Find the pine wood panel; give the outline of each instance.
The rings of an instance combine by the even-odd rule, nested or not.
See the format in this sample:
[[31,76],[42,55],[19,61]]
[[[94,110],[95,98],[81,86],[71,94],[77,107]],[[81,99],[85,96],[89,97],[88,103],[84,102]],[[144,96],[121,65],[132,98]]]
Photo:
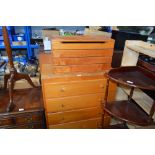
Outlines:
[[101,128],[101,118],[93,118],[95,119],[91,119],[79,121],[67,123],[55,125],[49,125],[49,128],[54,129],[94,129]]
[[82,49],[104,49],[113,48],[114,46],[114,42],[107,42],[109,41],[105,42],[107,41],[103,42],[86,42],[88,41],[84,42],[66,42],[52,41],[52,49],[53,51],[59,49],[59,50],[64,49],[68,49],[66,50],[73,49],[77,49],[75,50]]
[[101,105],[103,98],[103,93],[99,93],[97,94],[92,94],[76,96],[68,97],[59,98],[51,99],[46,99],[46,112],[60,112],[69,110],[73,110],[86,108],[98,106],[102,106]]
[[111,64],[107,63],[103,64],[99,64],[83,65],[78,65],[62,66],[51,66],[51,70],[53,74],[64,73],[70,73],[85,72],[98,72],[108,70],[111,68]]
[[116,94],[117,84],[115,82],[109,81],[108,95],[108,99],[107,97],[108,102],[113,101],[115,100]]
[[52,64],[55,65],[79,65],[94,64],[102,64],[107,63],[111,64],[112,58],[113,57],[90,57],[74,58],[63,58],[53,57],[52,60]]
[[97,106],[98,107],[88,108],[77,110],[62,112],[52,113],[48,113],[48,123],[51,125],[59,124],[64,123],[70,122],[83,120],[88,119],[99,117],[101,117],[101,113],[102,113],[101,107]]
[[53,50],[51,56],[52,57],[61,57],[72,58],[70,57],[74,58],[73,57],[77,58],[80,57],[78,58],[83,57],[112,57],[113,53],[113,49],[109,49],[95,50],[97,49],[93,50],[94,49],[88,50],[75,50],[71,49],[69,50]]
[[[100,79],[107,80],[104,74],[106,72],[99,72],[99,75],[98,73],[94,74],[96,73],[85,73],[87,74],[82,73],[74,74],[64,74],[57,76],[54,75],[49,78],[44,80],[45,82],[46,80],[46,84],[53,83],[53,84],[60,83],[67,83],[74,82],[87,81],[102,80]],[[71,76],[68,76],[69,75]]]
[[116,91],[109,91],[108,98],[107,98],[109,102],[112,101],[116,100],[115,99],[116,93]]
[[63,83],[45,83],[44,86],[45,98],[47,99],[59,97],[72,96],[80,95],[84,94],[99,93],[103,93],[105,90],[105,85],[106,81],[105,79],[102,79],[98,80],[82,81],[77,82]]

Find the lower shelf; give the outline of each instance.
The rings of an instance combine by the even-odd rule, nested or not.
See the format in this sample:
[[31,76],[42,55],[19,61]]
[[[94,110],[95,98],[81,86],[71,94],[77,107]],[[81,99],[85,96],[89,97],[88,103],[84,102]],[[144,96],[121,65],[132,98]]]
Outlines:
[[142,126],[146,126],[151,124],[148,114],[143,111],[143,109],[142,109],[135,103],[133,102],[135,101],[129,101],[131,102],[124,100],[122,101],[116,101],[108,103],[105,106],[105,111],[111,115],[123,121],[131,123]]

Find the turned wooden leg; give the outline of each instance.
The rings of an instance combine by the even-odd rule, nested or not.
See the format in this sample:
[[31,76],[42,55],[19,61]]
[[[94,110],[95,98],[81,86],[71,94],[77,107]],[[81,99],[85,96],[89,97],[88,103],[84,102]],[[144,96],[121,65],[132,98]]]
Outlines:
[[14,107],[15,106],[13,102],[13,93],[14,81],[15,83],[14,78],[14,74],[11,74],[11,76],[9,80],[8,81],[9,95],[9,99],[10,97],[9,103],[6,110],[8,112],[12,111],[12,110]]
[[5,74],[4,77],[4,89],[7,89],[7,84],[10,77],[10,74]]

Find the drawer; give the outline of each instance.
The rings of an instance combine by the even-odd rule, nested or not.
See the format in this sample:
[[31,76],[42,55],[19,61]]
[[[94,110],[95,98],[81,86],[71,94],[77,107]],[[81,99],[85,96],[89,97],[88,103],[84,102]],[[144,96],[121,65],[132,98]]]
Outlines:
[[52,64],[55,65],[80,65],[95,64],[100,64],[107,63],[111,64],[112,58],[113,57],[109,57],[105,56],[106,57],[89,57],[73,58],[63,58],[53,57],[52,60]]
[[62,111],[73,110],[87,108],[98,106],[100,106],[103,99],[103,93],[97,93],[99,94],[94,94],[84,95],[68,97],[58,98],[50,99],[46,99],[46,112],[60,112]]
[[113,53],[113,49],[109,49],[95,50],[91,49],[93,50],[82,50],[84,49],[80,50],[75,50],[72,49],[68,50],[53,50],[52,52],[52,56],[55,57],[59,57],[66,58],[64,57],[69,58],[75,58],[80,57],[78,58],[83,57],[112,57]]
[[101,117],[101,113],[102,111],[101,107],[98,106],[98,107],[89,108],[77,110],[63,112],[53,113],[48,113],[47,115],[48,119],[47,117],[48,123],[50,125],[52,125],[64,123],[78,121],[88,119],[99,117]]
[[12,125],[13,123],[13,119],[11,118],[1,118],[0,121],[0,126],[7,125]]
[[37,122],[41,122],[43,119],[43,117],[41,113],[38,113],[34,114],[30,114],[19,116],[13,119],[15,119],[15,124],[19,124],[17,125],[23,124]]
[[44,85],[44,89],[45,97],[46,99],[55,98],[71,96],[76,96],[85,94],[100,93],[104,93],[105,91],[105,87],[106,79],[102,79],[98,80],[90,80],[86,81],[84,80],[75,82],[59,83],[45,83]]
[[55,125],[49,125],[49,128],[54,129],[94,129],[101,128],[101,118],[95,118],[93,119],[85,120],[74,122],[67,123]]
[[68,49],[66,50],[73,49],[77,49],[75,50],[82,49],[88,49],[86,50],[90,49],[88,50],[93,49],[103,49],[114,48],[114,41],[93,41],[95,42],[91,41],[92,42],[88,41],[82,41],[84,42],[78,41],[79,40],[72,42],[74,41],[65,42],[67,41],[54,41],[53,39],[52,44],[52,48],[53,52],[55,50],[59,50],[57,49],[61,50]]
[[11,125],[19,125],[29,123],[35,122],[39,122],[43,121],[43,114],[41,113],[32,113],[28,114],[24,113],[26,114],[20,114],[12,116],[9,116],[1,117],[0,122],[0,126]]
[[111,68],[111,63],[107,63],[103,64],[98,64],[82,65],[77,65],[61,66],[55,66],[51,65],[51,71],[53,74],[68,73],[72,73],[87,72],[91,72],[89,73],[95,72],[99,72],[107,70],[110,70]]

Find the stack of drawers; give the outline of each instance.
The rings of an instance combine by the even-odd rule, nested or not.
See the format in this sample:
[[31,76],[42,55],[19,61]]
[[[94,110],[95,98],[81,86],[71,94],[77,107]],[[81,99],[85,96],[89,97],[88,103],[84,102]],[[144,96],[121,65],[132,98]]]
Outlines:
[[[53,38],[52,43],[52,50],[51,54],[40,54],[40,60],[41,74],[43,95],[47,126],[49,128],[101,128],[102,124],[103,101],[105,92],[105,88],[107,80],[104,74],[111,68],[111,62],[113,53],[114,41],[111,39],[107,39],[100,36],[79,36],[75,37],[61,37]],[[115,95],[115,85],[111,83],[110,86],[109,100],[113,99]],[[105,115],[104,124],[108,124],[110,119],[109,115]]]

